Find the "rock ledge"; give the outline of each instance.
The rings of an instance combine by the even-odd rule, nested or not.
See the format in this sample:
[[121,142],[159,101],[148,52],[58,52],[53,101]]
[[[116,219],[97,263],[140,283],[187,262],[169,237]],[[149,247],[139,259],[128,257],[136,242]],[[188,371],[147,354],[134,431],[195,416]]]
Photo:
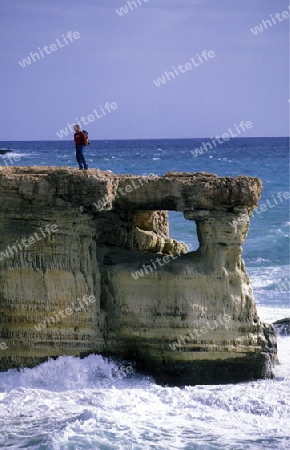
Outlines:
[[[0,240],[0,370],[13,367],[34,366],[47,358],[62,355],[84,355],[94,352],[136,361],[138,368],[154,376],[158,382],[176,385],[238,382],[272,376],[272,366],[276,361],[276,338],[273,326],[262,323],[258,317],[249,278],[242,258],[242,245],[247,235],[251,211],[258,206],[262,185],[258,178],[242,176],[234,178],[205,173],[168,173],[160,177],[153,175],[147,177],[115,174],[94,169],[84,172],[69,168],[39,167],[0,168],[0,222],[2,231]],[[170,238],[167,210],[182,211],[184,218],[195,222],[199,243],[198,251],[188,251],[188,246]]]

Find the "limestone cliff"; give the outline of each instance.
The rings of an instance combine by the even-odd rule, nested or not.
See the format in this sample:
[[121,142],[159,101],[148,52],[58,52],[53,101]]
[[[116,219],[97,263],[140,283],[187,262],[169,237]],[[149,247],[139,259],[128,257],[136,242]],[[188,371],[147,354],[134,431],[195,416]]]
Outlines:
[[[83,355],[93,352],[134,360],[140,369],[153,375],[160,382],[173,384],[216,383],[256,379],[272,375],[272,365],[276,360],[276,339],[272,326],[260,323],[249,279],[241,256],[243,243],[249,229],[249,216],[258,203],[262,188],[260,179],[242,176],[233,178],[204,173],[168,173],[161,177],[155,176],[146,177],[114,174],[97,170],[79,171],[69,168],[37,167],[0,168],[0,224],[2,232],[0,238],[0,368],[4,370],[11,367],[32,366],[50,357],[62,355]],[[170,238],[167,215],[167,210],[182,211],[185,218],[196,223],[199,245],[198,251],[187,252],[187,246]]]

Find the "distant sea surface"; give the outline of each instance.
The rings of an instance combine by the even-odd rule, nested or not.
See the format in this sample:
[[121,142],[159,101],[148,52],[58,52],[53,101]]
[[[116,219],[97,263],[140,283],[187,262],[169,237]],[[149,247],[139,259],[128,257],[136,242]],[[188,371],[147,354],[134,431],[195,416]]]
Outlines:
[[[0,448],[22,449],[89,450],[199,450],[290,449],[289,433],[290,413],[289,401],[290,337],[278,336],[278,356],[281,364],[277,366],[275,379],[233,385],[213,386],[192,386],[181,389],[157,386],[153,379],[135,373],[125,376],[119,362],[92,355],[85,359],[62,357],[55,361],[51,360],[33,369],[11,370],[0,374]],[[181,139],[92,141],[85,153],[90,168],[109,170],[115,173],[140,175],[152,173],[162,175],[167,172],[208,172],[223,176],[247,175],[262,178],[263,190],[260,206],[251,219],[250,231],[244,246],[243,256],[250,276],[260,317],[268,323],[289,316],[289,138],[234,138],[195,157],[191,152],[212,139]],[[67,166],[77,168],[73,143],[69,141],[45,141],[19,142],[0,142],[0,147],[13,150],[10,159],[0,154],[0,166]],[[180,212],[169,212],[170,236],[198,248],[194,222],[185,220]]]

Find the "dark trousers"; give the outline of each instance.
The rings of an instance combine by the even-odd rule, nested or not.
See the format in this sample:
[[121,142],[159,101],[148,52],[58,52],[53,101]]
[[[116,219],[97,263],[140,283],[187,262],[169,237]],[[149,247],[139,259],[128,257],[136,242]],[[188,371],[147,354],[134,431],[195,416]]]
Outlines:
[[79,165],[79,168],[82,169],[87,169],[88,167],[85,158],[83,154],[83,145],[76,145],[76,159]]

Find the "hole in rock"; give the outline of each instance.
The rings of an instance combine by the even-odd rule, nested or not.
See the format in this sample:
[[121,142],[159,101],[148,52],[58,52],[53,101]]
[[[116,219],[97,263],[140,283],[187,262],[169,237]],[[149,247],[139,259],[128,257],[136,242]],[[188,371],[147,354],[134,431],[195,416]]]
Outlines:
[[199,248],[199,244],[197,234],[195,221],[185,219],[182,212],[172,211],[168,211],[169,231],[170,238],[172,238],[185,243],[188,245],[191,244],[192,246],[190,251],[194,251]]

